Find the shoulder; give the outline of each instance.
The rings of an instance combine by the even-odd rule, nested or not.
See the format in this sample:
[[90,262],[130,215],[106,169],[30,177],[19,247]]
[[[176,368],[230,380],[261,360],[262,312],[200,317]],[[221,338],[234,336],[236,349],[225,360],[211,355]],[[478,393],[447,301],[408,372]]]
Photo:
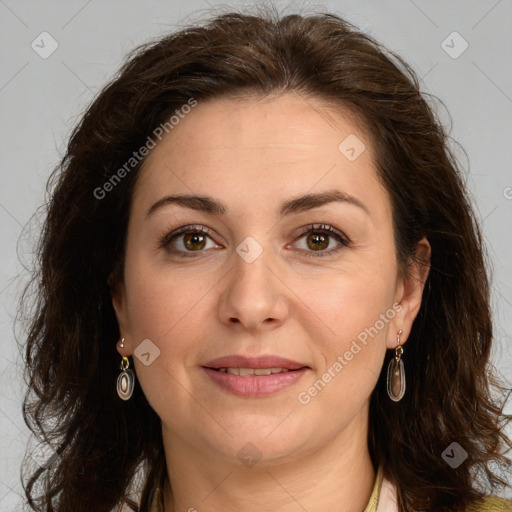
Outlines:
[[486,497],[477,504],[467,509],[467,512],[512,512],[512,500],[502,498],[494,497]]

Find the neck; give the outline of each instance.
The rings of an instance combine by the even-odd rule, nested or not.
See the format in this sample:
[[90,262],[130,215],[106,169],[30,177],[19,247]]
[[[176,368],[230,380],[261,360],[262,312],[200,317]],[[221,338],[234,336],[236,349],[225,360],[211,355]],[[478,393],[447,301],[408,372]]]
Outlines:
[[237,460],[231,461],[198,449],[170,432],[163,430],[168,476],[164,488],[164,512],[212,512],[220,510],[227,512],[238,512],[248,510],[252,512],[295,512],[299,510],[322,510],[350,512],[363,512],[371,495],[376,475],[367,446],[366,431],[359,422],[353,422],[339,436],[308,454],[285,462],[261,459],[254,466],[246,467]]

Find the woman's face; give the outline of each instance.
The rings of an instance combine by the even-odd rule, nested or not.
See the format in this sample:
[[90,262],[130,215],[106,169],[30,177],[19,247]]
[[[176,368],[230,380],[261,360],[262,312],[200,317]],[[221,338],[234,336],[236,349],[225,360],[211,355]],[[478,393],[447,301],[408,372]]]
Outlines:
[[[148,400],[161,419],[166,439],[223,460],[241,461],[247,453],[275,463],[311,454],[331,441],[345,437],[347,449],[366,437],[369,397],[376,384],[386,350],[396,347],[397,331],[402,329],[401,342],[405,342],[420,304],[422,285],[417,279],[401,280],[395,255],[391,206],[387,193],[377,179],[369,137],[341,111],[329,114],[319,101],[289,93],[272,99],[225,99],[197,104],[148,155],[135,188],[128,230],[124,282],[112,295],[125,345],[118,353],[133,356],[138,381]],[[255,367],[254,361],[211,363],[218,358],[236,355],[251,358],[274,356],[294,361],[306,369],[262,375],[232,375],[237,370],[206,370],[206,366]],[[209,197],[180,203],[166,198],[179,195]],[[281,361],[263,361],[264,368],[287,366]],[[173,235],[179,228],[188,227],[183,234]],[[192,227],[207,232],[194,235]],[[209,208],[214,201],[223,208]]]

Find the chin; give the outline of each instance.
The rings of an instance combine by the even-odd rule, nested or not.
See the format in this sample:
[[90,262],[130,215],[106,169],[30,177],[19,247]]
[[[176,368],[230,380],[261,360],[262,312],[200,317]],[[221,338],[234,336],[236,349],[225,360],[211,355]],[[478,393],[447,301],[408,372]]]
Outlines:
[[313,452],[317,450],[316,446],[305,447],[303,443],[305,438],[311,439],[311,436],[305,436],[303,431],[292,434],[289,428],[278,431],[282,426],[276,428],[276,423],[273,423],[272,427],[265,430],[264,434],[260,429],[241,427],[237,431],[228,429],[232,437],[223,434],[218,444],[212,444],[213,438],[205,440],[216,454],[227,462],[241,464],[247,467],[251,467],[257,463],[260,468],[263,464],[269,466],[281,464],[299,457],[310,451]]

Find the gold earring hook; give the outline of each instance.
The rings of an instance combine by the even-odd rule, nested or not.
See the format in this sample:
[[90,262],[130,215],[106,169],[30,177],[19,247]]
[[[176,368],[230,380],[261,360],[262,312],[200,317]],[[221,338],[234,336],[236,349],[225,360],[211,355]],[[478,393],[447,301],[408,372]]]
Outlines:
[[123,356],[122,359],[120,367],[123,371],[129,368],[129,359],[125,356]]
[[400,329],[397,334],[397,346],[395,349],[395,357],[397,364],[400,360],[401,356],[403,352],[403,348],[400,344],[400,334],[402,334],[402,330]]

